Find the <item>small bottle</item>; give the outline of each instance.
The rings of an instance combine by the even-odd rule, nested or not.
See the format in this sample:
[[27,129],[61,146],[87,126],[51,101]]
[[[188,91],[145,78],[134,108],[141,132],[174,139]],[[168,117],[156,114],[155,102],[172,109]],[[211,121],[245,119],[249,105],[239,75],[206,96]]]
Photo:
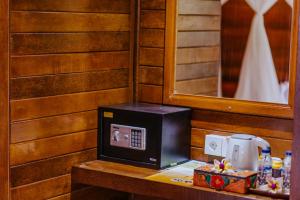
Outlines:
[[263,170],[259,185],[263,185],[268,184],[266,183],[272,179],[272,159],[270,153],[270,148],[267,148],[262,150],[262,160]]
[[291,166],[292,152],[290,151],[286,151],[285,156],[283,163],[283,190],[285,194],[289,194],[290,192],[290,182]]
[[282,166],[283,168],[283,163],[282,159],[276,157],[272,157],[272,177],[274,178],[278,178],[282,177],[282,173],[283,169]]
[[260,186],[262,181],[261,181],[263,173],[263,162],[262,155],[260,155],[258,159],[258,164],[257,173],[258,171],[257,176],[257,185]]
[[283,176],[282,170],[283,172],[283,163],[282,159],[276,157],[272,157],[272,176],[273,180],[275,180],[279,185],[278,192],[282,192],[283,184],[283,179],[282,174]]

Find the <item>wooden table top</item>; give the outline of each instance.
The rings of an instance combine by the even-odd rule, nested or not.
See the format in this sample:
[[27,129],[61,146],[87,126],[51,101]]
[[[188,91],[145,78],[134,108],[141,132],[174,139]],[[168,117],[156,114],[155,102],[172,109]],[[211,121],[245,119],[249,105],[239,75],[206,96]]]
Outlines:
[[167,199],[172,200],[182,200],[186,199],[191,200],[195,199],[230,200],[238,200],[261,199],[266,200],[271,198],[250,194],[244,195],[227,192],[216,191],[216,190],[194,186],[181,186],[159,182],[151,180],[145,178],[161,171],[138,167],[122,164],[97,160],[95,161],[87,162],[73,167],[72,172],[72,183],[79,183],[94,186],[112,189],[125,192],[142,195]]

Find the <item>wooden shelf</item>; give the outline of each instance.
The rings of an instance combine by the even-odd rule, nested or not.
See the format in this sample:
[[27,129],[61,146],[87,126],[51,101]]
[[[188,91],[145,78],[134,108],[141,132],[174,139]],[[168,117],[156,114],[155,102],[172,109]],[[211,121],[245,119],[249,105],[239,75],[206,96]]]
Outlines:
[[72,183],[79,183],[94,186],[112,189],[125,192],[130,193],[173,200],[181,200],[186,199],[191,200],[196,199],[198,200],[203,199],[226,200],[248,200],[259,199],[266,200],[271,198],[251,194],[247,195],[243,195],[226,192],[221,192],[211,189],[193,186],[187,187],[164,183],[145,179],[145,177],[158,173],[160,171],[150,169],[115,163],[97,160],[77,165],[72,168]]

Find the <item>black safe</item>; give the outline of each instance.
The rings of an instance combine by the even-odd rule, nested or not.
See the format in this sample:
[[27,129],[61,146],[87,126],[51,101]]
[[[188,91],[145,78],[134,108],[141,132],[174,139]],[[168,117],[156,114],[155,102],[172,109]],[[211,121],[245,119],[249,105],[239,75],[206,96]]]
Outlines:
[[99,108],[99,124],[98,147],[98,159],[118,162],[156,169],[160,169],[175,165],[189,160],[190,150],[190,120],[191,110],[188,108],[173,107],[151,104],[127,104],[123,105],[107,106]]

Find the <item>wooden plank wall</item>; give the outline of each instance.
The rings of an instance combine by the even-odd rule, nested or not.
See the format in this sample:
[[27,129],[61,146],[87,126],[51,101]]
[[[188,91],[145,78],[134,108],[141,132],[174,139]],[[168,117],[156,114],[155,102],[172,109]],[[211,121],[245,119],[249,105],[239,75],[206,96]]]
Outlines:
[[[240,71],[248,37],[252,20],[254,16],[254,12],[244,0],[229,0],[222,8],[222,51],[222,85],[223,89],[222,94],[226,97],[233,97],[236,91],[238,83]],[[282,82],[289,80],[289,68],[291,32],[291,28],[292,10],[285,0],[278,0],[275,4],[264,16],[265,25],[272,52],[273,58],[279,81]]]
[[197,0],[178,0],[177,33],[177,51],[176,62],[177,66],[175,71],[176,75],[175,93],[186,94],[217,96],[218,91],[219,71],[221,57],[220,56],[220,45],[221,5],[220,1],[213,0],[209,1]]
[[[11,49],[10,64],[10,85],[11,127],[10,142],[11,200],[70,199],[71,185],[70,171],[72,165],[83,162],[96,159],[97,117],[97,107],[101,105],[124,103],[130,101],[132,94],[132,79],[131,75],[132,67],[132,25],[130,0],[11,0],[10,39]],[[94,188],[85,188],[77,192],[73,192],[72,199],[79,199],[85,194],[85,199],[97,199]],[[105,193],[103,197],[112,198]],[[117,192],[115,196],[121,196]],[[96,193],[101,194],[97,189]]]
[[[204,151],[203,151],[205,135],[213,133],[215,134],[226,135],[234,133],[243,133],[252,134],[263,137],[271,143],[273,156],[283,157],[285,150],[291,149],[293,130],[293,120],[267,117],[263,117],[239,114],[226,113],[220,112],[197,109],[193,109],[192,119],[191,159],[206,160],[209,158],[204,155]],[[155,80],[159,79],[159,80],[163,79],[163,73],[155,74],[151,73],[146,75],[141,73],[139,78],[144,80],[147,79],[147,85],[140,81],[140,89],[139,98],[141,102],[158,103],[162,104],[163,103],[161,95],[163,86],[154,86]],[[160,21],[159,31],[163,31],[165,27],[165,18],[163,18],[162,13],[165,14],[165,6],[166,0],[146,0],[142,2],[141,26],[145,26],[145,13],[151,13],[152,21]],[[148,53],[140,62],[144,64],[148,63],[152,64],[157,62],[156,56],[158,55],[162,59],[164,56],[163,48],[152,47]],[[140,48],[140,52],[144,51],[145,49],[143,41],[147,41],[158,40],[150,35],[141,37]],[[160,68],[163,68],[163,61],[159,60]],[[146,9],[153,9],[150,11],[144,9]],[[146,23],[148,28],[149,24],[150,23]],[[162,41],[162,36],[160,37]]]
[[140,22],[139,49],[139,60],[138,71],[139,77],[137,78],[138,82],[138,88],[137,92],[139,101],[143,102],[160,103],[162,102],[162,95],[164,56],[165,22],[165,0],[141,0]]

